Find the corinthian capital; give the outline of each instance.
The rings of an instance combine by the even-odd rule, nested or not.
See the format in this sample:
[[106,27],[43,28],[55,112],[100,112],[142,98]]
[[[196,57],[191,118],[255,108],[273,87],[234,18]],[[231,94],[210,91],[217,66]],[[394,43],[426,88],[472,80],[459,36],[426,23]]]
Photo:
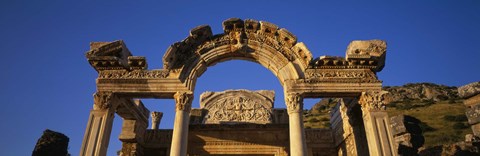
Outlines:
[[385,91],[369,91],[365,92],[362,92],[362,95],[360,96],[359,103],[361,106],[363,111],[382,111],[386,110],[386,103],[387,105],[386,99],[389,92]]
[[193,99],[193,94],[191,94],[184,92],[176,92],[174,95],[175,103],[176,107],[176,111],[185,111],[189,112],[191,108],[191,103]]
[[114,98],[114,96],[112,92],[96,92],[94,95],[94,109],[99,110],[104,110],[110,108],[114,108],[116,106],[114,102],[112,102]]
[[290,93],[285,96],[287,109],[289,114],[292,113],[298,113],[302,112],[303,108],[303,97],[298,93]]
[[163,115],[163,113],[161,112],[157,112],[153,111],[155,112],[151,112],[152,122],[158,122],[162,119]]

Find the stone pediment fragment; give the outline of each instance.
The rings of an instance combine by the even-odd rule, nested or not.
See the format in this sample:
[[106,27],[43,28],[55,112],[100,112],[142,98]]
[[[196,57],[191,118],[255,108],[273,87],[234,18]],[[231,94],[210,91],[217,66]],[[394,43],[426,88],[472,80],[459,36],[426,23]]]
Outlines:
[[238,90],[228,90],[223,92],[206,92],[201,95],[200,102],[200,108],[206,110],[206,113],[203,123],[209,124],[213,123],[217,124],[220,123],[227,123],[231,124],[236,123],[261,123],[263,124],[272,122],[273,109],[274,93],[273,91],[262,90],[258,91]]

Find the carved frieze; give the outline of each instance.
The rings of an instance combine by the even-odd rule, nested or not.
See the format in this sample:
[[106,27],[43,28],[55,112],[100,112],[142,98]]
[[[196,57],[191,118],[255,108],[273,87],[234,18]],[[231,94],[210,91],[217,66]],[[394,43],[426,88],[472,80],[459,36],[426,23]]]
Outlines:
[[382,81],[378,80],[376,74],[369,70],[361,69],[308,69],[305,71],[306,81],[311,82],[339,82],[360,83],[360,82],[367,83],[371,83],[380,82]]
[[201,107],[207,111],[207,112],[204,118],[204,123],[272,123],[273,105],[273,91],[257,91],[255,92],[243,90],[230,90],[223,92],[206,92],[201,95]]
[[362,111],[385,111],[386,109],[386,102],[387,94],[390,92],[384,91],[368,91],[366,92],[362,92],[362,95],[360,96],[359,103],[361,106]]
[[193,100],[193,94],[188,93],[184,92],[176,92],[174,95],[176,112],[177,111],[183,111],[190,112],[192,100]]
[[254,100],[242,97],[236,97],[238,98],[226,99],[223,101],[218,102],[209,107],[209,112],[205,118],[206,123],[227,122],[271,122],[272,118],[272,112],[271,108],[267,108],[263,105]]
[[289,114],[292,113],[301,113],[303,110],[303,97],[298,93],[290,93],[285,96],[286,100],[285,100],[287,108]]
[[147,79],[164,78],[168,77],[170,71],[166,70],[135,70],[131,71],[121,70],[103,70],[105,71],[100,71],[99,74],[98,78],[101,79]]

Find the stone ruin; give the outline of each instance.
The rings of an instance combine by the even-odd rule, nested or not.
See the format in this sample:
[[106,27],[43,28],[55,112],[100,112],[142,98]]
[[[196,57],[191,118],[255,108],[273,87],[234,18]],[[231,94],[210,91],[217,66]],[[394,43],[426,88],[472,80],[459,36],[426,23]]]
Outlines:
[[[231,18],[223,22],[223,33],[214,35],[208,25],[202,25],[191,30],[187,38],[170,46],[163,57],[163,68],[149,70],[146,58],[132,55],[123,41],[103,42],[92,42],[86,56],[89,63],[98,73],[93,103],[80,152],[80,156],[104,156],[107,152],[114,114],[119,115],[123,120],[122,129],[119,139],[122,143],[121,155],[169,155],[174,156],[197,155],[284,155],[301,156],[340,155],[397,155],[389,118],[385,110],[388,91],[382,91],[382,81],[377,78],[376,73],[381,71],[385,65],[386,51],[386,43],[380,40],[354,41],[348,46],[345,57],[323,56],[314,59],[305,44],[298,42],[296,37],[292,33],[269,22]],[[261,65],[273,73],[283,87],[286,110],[273,108],[273,93],[269,91],[256,91],[232,90],[221,92],[207,92],[201,96],[201,108],[197,109],[191,107],[196,81],[211,65],[234,59],[251,61]],[[332,112],[332,129],[305,129],[303,125],[303,98],[331,98],[343,98]],[[140,98],[175,99],[175,110],[160,110],[164,111],[175,111],[174,130],[158,129],[162,114],[158,112],[151,113],[153,129],[147,129],[150,112],[141,102]]]
[[38,140],[32,153],[32,156],[69,156],[68,150],[69,138],[65,135],[61,133],[46,129]]

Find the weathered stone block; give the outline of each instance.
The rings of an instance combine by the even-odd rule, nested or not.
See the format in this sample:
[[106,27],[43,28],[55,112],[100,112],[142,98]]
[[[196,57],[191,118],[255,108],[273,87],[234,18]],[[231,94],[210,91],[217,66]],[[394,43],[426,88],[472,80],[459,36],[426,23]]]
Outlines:
[[478,82],[474,82],[458,88],[458,93],[460,97],[464,98],[468,98],[474,96],[478,94],[480,94],[480,81]]
[[468,119],[469,124],[476,124],[480,122],[480,105],[474,105],[476,106],[471,106],[466,108],[466,115]]

